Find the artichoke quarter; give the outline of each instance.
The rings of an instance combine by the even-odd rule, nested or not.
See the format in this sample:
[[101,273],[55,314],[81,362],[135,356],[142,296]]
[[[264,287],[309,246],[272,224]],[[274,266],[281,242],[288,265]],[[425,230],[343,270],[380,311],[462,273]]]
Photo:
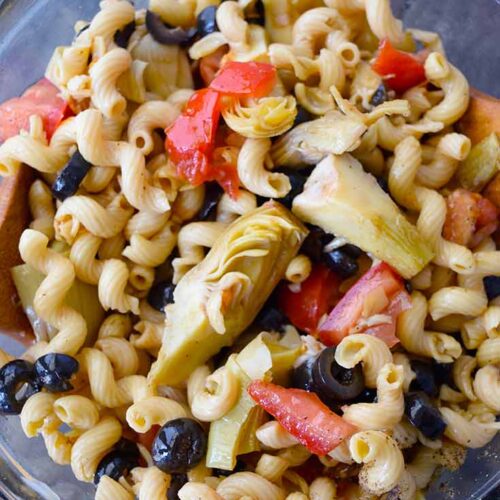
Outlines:
[[231,345],[239,334],[249,326],[283,275],[289,263],[297,253],[307,234],[307,229],[292,213],[279,203],[269,202],[244,215],[231,224],[217,241],[204,260],[188,272],[179,282],[174,293],[174,303],[166,306],[166,324],[162,346],[157,360],[153,365],[149,375],[150,384],[160,384],[177,385],[184,381],[194,369],[207,361],[223,347]]

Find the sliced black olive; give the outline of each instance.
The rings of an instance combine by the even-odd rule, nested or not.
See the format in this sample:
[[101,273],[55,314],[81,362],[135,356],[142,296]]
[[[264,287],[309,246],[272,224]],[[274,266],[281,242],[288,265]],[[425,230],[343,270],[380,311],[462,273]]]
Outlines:
[[381,187],[383,191],[389,194],[389,186],[387,180],[383,177],[376,177],[377,182],[380,187]]
[[340,366],[335,359],[335,347],[330,347],[323,350],[314,363],[312,370],[312,375],[315,389],[319,396],[327,399],[337,401],[347,401],[356,398],[365,388],[363,375],[361,365],[357,365],[352,369],[347,369]]
[[74,388],[69,381],[73,375],[79,370],[79,364],[77,360],[71,356],[65,354],[55,353],[50,353],[37,359],[34,365],[34,371],[37,383],[50,392],[65,392]]
[[487,296],[490,301],[494,299],[500,295],[500,276],[486,276],[483,280],[484,285]]
[[198,214],[195,216],[196,220],[204,221],[211,220],[215,219],[217,205],[224,192],[222,188],[218,183],[214,182],[210,182],[205,184],[205,194],[204,203]]
[[410,390],[415,391],[422,391],[431,397],[437,397],[439,391],[437,386],[433,367],[431,363],[417,360],[411,360],[411,367],[416,376],[410,385]]
[[167,491],[167,500],[178,500],[179,498],[178,493],[181,488],[188,482],[188,478],[186,474],[172,474],[170,483],[169,487]]
[[446,384],[453,388],[454,384],[452,372],[453,370],[453,363],[439,363],[433,360],[432,363],[434,376],[435,376],[436,383],[438,386]]
[[261,26],[265,26],[265,9],[262,0],[257,0],[254,6],[254,10],[246,15],[246,20],[251,24],[256,24]]
[[136,443],[126,438],[122,438],[113,448],[113,451],[118,452],[123,456],[127,456],[134,457],[138,459],[140,456],[140,452],[138,447]]
[[148,31],[156,42],[165,45],[182,45],[190,43],[197,33],[197,29],[195,28],[184,29],[179,27],[173,28],[163,22],[160,16],[148,10],[146,14],[146,26]]
[[84,159],[78,150],[77,150],[59,173],[52,187],[52,192],[55,197],[61,201],[75,194],[84,178],[92,165]]
[[200,463],[206,453],[207,439],[203,429],[199,423],[192,419],[186,418],[179,418],[167,422],[159,431],[153,443],[152,450],[152,456],[154,464],[160,469],[167,473],[185,473]]
[[302,192],[305,183],[307,179],[304,175],[292,170],[286,170],[282,169],[280,172],[288,176],[291,185],[291,189],[289,193],[284,197],[278,200],[288,208],[291,208],[293,200],[296,196]]
[[301,106],[297,104],[297,114],[294,121],[293,127],[312,120],[315,118],[311,113]]
[[373,106],[377,106],[387,101],[388,97],[386,88],[384,84],[385,83],[381,83],[375,92],[372,96],[370,103]]
[[330,252],[324,253],[323,259],[327,266],[331,269],[342,278],[346,279],[354,275],[359,271],[359,267],[355,259],[345,252],[340,249],[336,249]]
[[377,401],[377,393],[376,389],[373,389],[365,388],[357,397],[353,399],[352,403],[372,403]]
[[128,472],[139,465],[138,457],[122,454],[122,452],[113,450],[102,458],[97,467],[94,477],[94,484],[97,485],[103,476],[108,476],[113,479],[116,480],[123,476],[127,476]]
[[314,384],[312,372],[316,359],[314,356],[307,359],[292,371],[292,387],[314,392]]
[[216,18],[217,6],[210,6],[203,9],[198,15],[197,20],[197,24],[198,36],[203,37],[214,32],[218,31],[218,27],[216,22]]
[[75,36],[75,38],[77,38],[90,27],[90,24],[87,24],[81,28]]
[[409,280],[405,280],[404,283],[405,288],[408,293],[411,294],[413,291],[413,287],[410,281]]
[[5,364],[0,370],[0,413],[7,414],[19,414],[28,398],[41,390],[35,380],[32,363],[18,359]]
[[317,226],[312,225],[308,225],[309,233],[303,243],[301,247],[300,252],[308,256],[312,260],[317,262],[322,259],[323,249],[324,245],[331,239],[331,236],[326,233],[320,228]]
[[148,303],[154,308],[160,312],[164,312],[165,306],[174,302],[174,295],[175,285],[168,281],[161,281],[152,286],[148,293],[147,298]]
[[266,304],[261,310],[257,316],[255,320],[255,324],[261,328],[268,331],[274,331],[278,332],[283,331],[283,326],[287,324],[288,320],[286,316],[280,309],[275,306],[271,304]]
[[120,30],[117,31],[114,36],[114,41],[116,45],[122,48],[127,48],[130,39],[135,30],[135,21],[132,21]]
[[446,425],[441,416],[440,412],[432,403],[429,397],[422,391],[412,392],[405,395],[405,413],[409,420],[415,427],[421,431],[423,435],[430,439],[434,440],[439,438],[443,435]]
[[352,257],[356,258],[360,257],[363,253],[363,251],[358,247],[352,244],[346,244],[341,247],[338,249],[346,253]]

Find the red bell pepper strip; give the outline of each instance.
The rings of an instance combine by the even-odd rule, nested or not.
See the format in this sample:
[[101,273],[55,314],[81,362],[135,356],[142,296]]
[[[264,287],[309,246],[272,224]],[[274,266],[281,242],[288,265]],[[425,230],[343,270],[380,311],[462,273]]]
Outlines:
[[443,232],[444,237],[449,240],[461,245],[469,245],[473,247],[480,243],[482,240],[496,231],[499,225],[499,211],[493,203],[479,194],[468,191],[464,189],[457,189],[450,194],[447,198],[447,214]]
[[[349,290],[331,312],[326,320],[320,325],[319,332],[320,340],[327,345],[338,345],[344,337],[352,333],[365,333],[374,335],[383,340],[391,347],[399,341],[395,335],[395,320],[400,313],[410,307],[411,303],[409,295],[404,288],[404,284],[401,278],[390,266],[383,262],[368,270]],[[373,326],[367,321],[372,315],[381,314],[390,317],[390,321]]]
[[334,449],[345,439],[357,432],[357,428],[334,413],[313,393],[299,389],[286,388],[267,382],[255,380],[248,386],[248,392],[254,401],[277,420],[283,427],[311,452],[321,456],[325,455]]
[[251,97],[258,98],[269,94],[276,83],[277,79],[277,75],[275,67],[271,64],[256,62],[243,62],[231,61],[224,65],[217,74],[210,84],[211,88],[225,95],[235,97]]
[[60,97],[58,88],[47,79],[43,78],[35,84],[26,90],[22,96],[10,99],[0,104],[0,143],[18,134],[22,130],[29,130],[29,117],[36,114],[42,118],[45,132],[49,140],[62,120],[72,114],[67,102]]
[[294,326],[300,330],[313,334],[317,332],[318,323],[321,318],[331,310],[340,297],[339,287],[341,282],[340,278],[332,271],[324,265],[320,264],[315,266],[306,280],[299,285],[300,289],[296,292],[291,290],[289,284],[283,284],[279,292],[278,300],[278,304],[280,308]]
[[397,50],[393,47],[388,39],[383,39],[379,45],[378,54],[372,65],[373,70],[380,75],[384,77],[384,81],[388,87],[399,93],[401,93],[425,81],[426,79],[424,66],[421,61],[411,54]]

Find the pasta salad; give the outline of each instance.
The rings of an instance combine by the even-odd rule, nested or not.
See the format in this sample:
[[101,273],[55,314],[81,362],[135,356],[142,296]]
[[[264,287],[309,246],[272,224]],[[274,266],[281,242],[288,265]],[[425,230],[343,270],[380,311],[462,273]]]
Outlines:
[[467,448],[481,448],[496,437],[500,407],[500,190],[499,101],[470,89],[465,76],[448,61],[438,34],[404,27],[392,14],[389,0],[149,0],[148,9],[137,9],[128,0],[103,0],[93,20],[76,22],[73,43],[55,48],[44,77],[19,96],[0,104],[0,176],[29,179],[26,200],[32,218],[18,239],[21,262],[10,269],[16,292],[35,339],[19,359],[0,349],[0,414],[18,415],[26,437],[43,439],[49,457],[58,465],[70,465],[77,480],[95,484],[97,500],[235,500],[424,499],[426,488],[441,468],[456,470],[463,464]]

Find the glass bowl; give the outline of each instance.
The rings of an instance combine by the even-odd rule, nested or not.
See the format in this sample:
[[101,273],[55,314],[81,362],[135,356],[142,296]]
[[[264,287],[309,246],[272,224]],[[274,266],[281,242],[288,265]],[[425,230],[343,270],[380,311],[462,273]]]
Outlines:
[[[18,95],[29,85],[41,77],[55,46],[69,43],[73,36],[73,23],[80,19],[90,19],[98,8],[98,0],[0,0],[0,101]],[[491,55],[497,53],[500,42],[498,26],[499,0],[484,0],[472,3],[468,0],[393,0],[394,12],[409,26],[438,31],[442,35],[450,60],[461,68],[474,86],[497,97],[500,92],[500,81],[494,77]],[[73,477],[70,467],[62,467],[55,464],[48,458],[43,442],[39,439],[28,439],[24,436],[17,416],[10,417],[0,416],[0,497],[25,500],[88,499],[93,498],[95,489],[92,485],[79,482]],[[445,472],[432,483],[427,499],[434,500],[447,498],[480,499],[500,485],[499,457],[500,451],[500,439],[498,438],[482,450],[469,450],[467,461],[456,473]],[[23,346],[0,333],[0,346],[15,355],[20,354]],[[135,1],[136,7],[144,7],[146,1]]]

